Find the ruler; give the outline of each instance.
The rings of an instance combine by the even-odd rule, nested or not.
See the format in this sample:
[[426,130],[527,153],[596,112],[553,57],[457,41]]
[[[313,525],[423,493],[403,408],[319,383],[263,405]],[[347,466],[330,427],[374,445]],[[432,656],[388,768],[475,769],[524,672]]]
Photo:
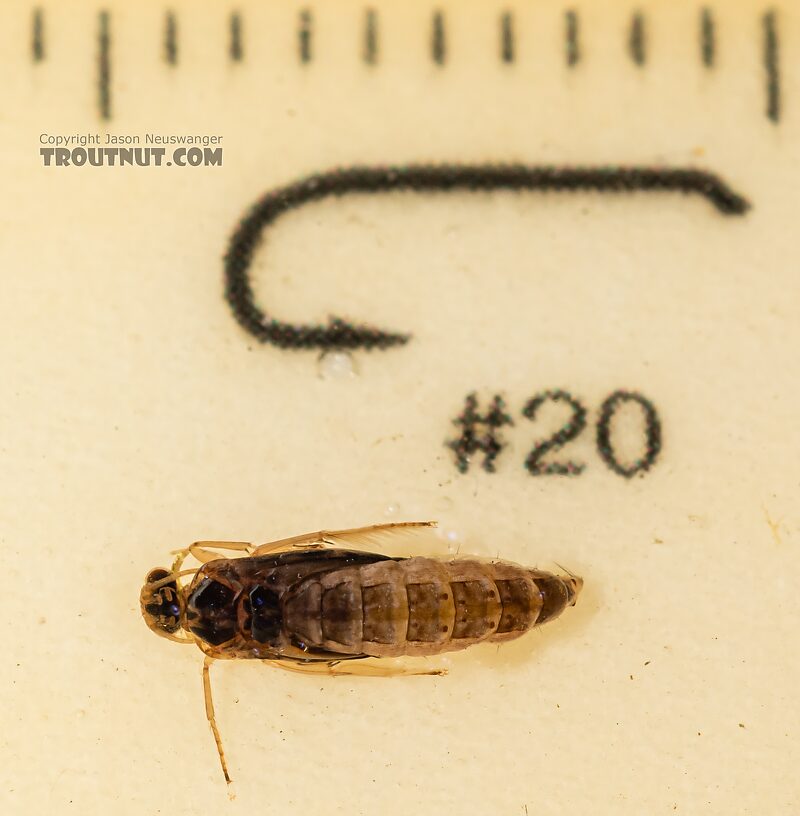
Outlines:
[[[92,78],[97,116],[104,121],[113,120],[116,93],[137,92],[124,72],[131,39],[138,48],[131,74],[140,74],[142,57],[151,62],[158,54],[167,68],[196,70],[198,60],[207,65],[224,60],[245,70],[269,51],[288,61],[292,49],[297,64],[309,69],[343,57],[344,43],[352,49],[351,57],[372,72],[389,67],[408,68],[413,56],[444,71],[454,62],[484,64],[489,56],[506,69],[530,62],[534,51],[545,51],[553,63],[550,68],[588,71],[593,55],[597,67],[598,40],[604,62],[615,44],[635,71],[643,71],[661,57],[689,62],[691,50],[697,63],[709,72],[733,65],[761,75],[764,114],[775,124],[780,121],[782,104],[781,20],[775,8],[739,10],[686,3],[673,10],[665,3],[625,12],[544,4],[542,9],[499,9],[475,2],[456,9],[418,7],[405,10],[341,3],[318,9],[312,7],[263,9],[215,11],[184,3],[158,10],[155,4],[134,19],[123,8],[103,7],[92,15],[88,4],[69,4],[54,8],[22,4],[10,32],[17,46],[10,53],[40,66],[66,55],[74,66],[76,35],[81,37],[84,52],[93,52]],[[750,33],[751,49],[751,65],[742,65],[742,41]],[[412,48],[412,29],[416,28],[416,48]],[[407,40],[392,52],[401,35]],[[617,31],[617,38],[608,37],[609,29]]]
[[[195,813],[208,805],[282,812],[422,812],[787,813],[796,803],[797,592],[798,303],[794,234],[800,21],[791,3],[353,2],[6,3],[0,11],[4,294],[3,533],[11,694],[0,721],[8,749],[0,797],[9,812]],[[448,678],[311,681],[235,661],[216,670],[215,703],[236,785],[236,801],[227,803],[202,707],[197,653],[163,646],[142,626],[136,602],[143,575],[169,551],[199,539],[271,540],[315,529],[439,518],[435,555],[472,554],[550,568],[561,563],[586,579],[573,614],[514,644],[447,657]]]

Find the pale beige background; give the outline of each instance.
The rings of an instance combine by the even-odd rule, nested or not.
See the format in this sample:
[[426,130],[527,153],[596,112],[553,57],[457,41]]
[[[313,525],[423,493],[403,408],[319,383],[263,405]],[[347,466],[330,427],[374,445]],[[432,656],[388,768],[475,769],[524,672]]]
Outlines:
[[[235,67],[226,58],[227,4],[172,2],[180,24],[180,65],[171,71],[161,61],[163,3],[112,4],[114,133],[220,133],[226,150],[223,169],[61,169],[40,167],[38,134],[101,131],[94,104],[95,4],[46,4],[47,60],[30,65],[28,3],[6,3],[0,13],[0,170],[3,180],[0,322],[2,356],[0,558],[3,567],[4,655],[0,712],[0,808],[5,813],[437,813],[790,814],[798,808],[798,485],[800,478],[797,249],[800,17],[785,8],[780,14],[785,108],[779,128],[765,119],[758,3],[718,3],[719,65],[710,73],[698,63],[695,3],[651,3],[648,67],[637,72],[622,48],[630,9],[626,3],[580,3],[584,60],[572,73],[564,67],[561,3],[515,3],[519,57],[513,68],[497,60],[497,4],[448,2],[449,61],[440,71],[427,58],[429,3],[381,4],[381,67],[370,72],[358,61],[361,3],[318,3],[314,64],[297,65],[295,3],[243,3],[246,60]],[[439,518],[465,551],[549,567],[558,560],[587,578],[582,602],[561,621],[502,649],[480,648],[448,658],[450,677],[387,680],[309,679],[239,663],[217,666],[214,690],[238,799],[228,802],[202,707],[199,652],[158,640],[143,625],[136,605],[141,578],[172,549],[201,537],[265,540],[316,528],[365,524],[390,518]],[[699,197],[562,195],[399,196],[320,204],[286,218],[256,261],[259,291],[282,317],[309,321],[334,312],[415,333],[413,344],[388,353],[355,354],[356,378],[323,380],[314,353],[289,354],[255,344],[234,322],[221,296],[221,255],[243,209],[270,187],[340,164],[414,160],[696,164],[717,171],[755,204],[745,219],[725,219]],[[580,479],[529,478],[521,464],[535,437],[558,421],[554,413],[535,428],[517,415],[536,390],[569,388],[593,409],[616,387],[637,388],[652,398],[663,416],[665,450],[651,474],[628,483],[601,465],[588,431],[568,451],[588,467]],[[496,474],[457,475],[443,443],[467,390],[504,394],[518,420]]]

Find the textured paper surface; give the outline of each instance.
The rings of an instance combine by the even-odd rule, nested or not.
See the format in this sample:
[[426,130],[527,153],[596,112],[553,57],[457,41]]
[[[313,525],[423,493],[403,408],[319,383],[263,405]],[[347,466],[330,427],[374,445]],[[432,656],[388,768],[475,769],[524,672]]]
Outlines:
[[[718,8],[718,64],[709,72],[699,62],[695,4],[648,5],[648,64],[636,70],[624,48],[630,10],[624,3],[580,6],[583,59],[573,71],[563,64],[563,7],[549,2],[515,7],[518,57],[511,67],[499,63],[494,4],[447,3],[448,60],[440,69],[428,57],[431,7],[423,3],[381,5],[380,66],[369,70],[359,59],[363,7],[343,1],[315,7],[314,60],[298,64],[294,4],[243,3],[245,61],[231,65],[226,43],[229,9],[218,4],[176,3],[180,62],[169,69],[161,57],[164,5],[111,3],[113,119],[105,125],[96,117],[96,7],[75,2],[46,6],[46,60],[30,62],[30,7],[9,2],[0,14],[3,71],[0,344],[3,357],[1,539],[5,614],[0,796],[4,813],[418,813],[790,813],[798,802],[798,460],[797,109],[798,16],[781,9],[782,120],[777,126],[765,118],[760,6],[733,2]],[[194,539],[269,540],[313,529],[437,517],[464,552],[550,568],[563,563],[587,580],[579,605],[559,621],[504,648],[482,647],[447,657],[448,678],[309,679],[240,662],[214,666],[215,702],[238,797],[229,804],[203,710],[199,651],[156,639],[140,620],[137,595],[145,572]],[[415,335],[404,349],[354,354],[355,378],[322,379],[316,355],[258,346],[235,322],[222,296],[222,256],[237,219],[267,189],[339,165],[410,161],[693,165],[717,172],[754,204],[747,216],[727,219],[698,196],[565,194],[398,195],[324,202],[285,217],[256,257],[257,296],[282,318],[310,323],[334,313]],[[39,133],[212,133],[224,136],[223,168],[44,168],[39,155]],[[654,401],[663,422],[664,450],[648,475],[626,482],[603,465],[592,441],[598,406],[617,388],[637,389]],[[495,473],[458,474],[444,445],[467,392],[503,395],[515,420]],[[528,397],[554,387],[568,389],[591,410],[588,430],[555,457],[587,464],[579,478],[530,477],[522,464],[535,440],[558,427],[558,411],[533,426],[519,414]]]

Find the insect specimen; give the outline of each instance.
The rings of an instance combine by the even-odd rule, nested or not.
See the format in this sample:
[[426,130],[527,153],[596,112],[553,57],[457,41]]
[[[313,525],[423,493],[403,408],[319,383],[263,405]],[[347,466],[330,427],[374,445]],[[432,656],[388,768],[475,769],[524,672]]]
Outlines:
[[[140,594],[141,611],[148,627],[161,636],[180,643],[195,643],[204,653],[203,677],[206,709],[227,783],[231,783],[212,702],[209,667],[214,659],[254,658],[291,671],[337,675],[389,676],[400,674],[445,675],[442,669],[414,671],[381,664],[357,662],[366,658],[436,655],[486,641],[500,643],[517,638],[535,626],[556,618],[568,605],[574,605],[584,582],[575,575],[561,576],[504,562],[464,558],[444,560],[422,557],[394,557],[348,547],[374,547],[386,543],[402,543],[411,534],[435,526],[435,522],[412,522],[377,525],[340,531],[320,531],[256,546],[241,542],[199,542],[179,551],[171,569],[151,569]],[[183,569],[184,560],[191,555],[202,564],[198,569]],[[211,549],[239,552],[239,557],[221,557]],[[195,577],[185,586],[179,580],[191,573]]]

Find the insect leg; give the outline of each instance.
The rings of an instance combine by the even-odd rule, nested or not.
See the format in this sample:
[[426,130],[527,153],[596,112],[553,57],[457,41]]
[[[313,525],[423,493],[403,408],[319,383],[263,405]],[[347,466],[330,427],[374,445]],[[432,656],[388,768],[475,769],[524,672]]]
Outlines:
[[292,548],[321,549],[324,547],[323,543],[317,541],[318,534],[314,533],[313,538],[308,536],[299,536],[292,539],[287,539],[266,543],[253,548],[252,555],[259,556],[291,550]]
[[420,671],[394,666],[386,666],[371,664],[356,663],[346,665],[326,664],[329,676],[353,676],[376,677],[409,676],[445,676],[449,671],[443,668]]
[[329,676],[353,676],[376,677],[409,676],[442,676],[448,673],[447,669],[439,669],[420,671],[400,667],[352,662],[348,661],[344,666],[336,661],[317,663],[302,663],[289,661],[269,660],[270,665],[287,671],[306,674],[321,674]]
[[333,546],[378,546],[389,541],[392,534],[420,532],[437,526],[437,521],[424,521],[422,522],[397,522],[373,525],[365,527],[334,531],[322,531],[320,535],[322,541]]
[[227,784],[230,786],[231,782],[225,758],[220,735],[217,727],[212,697],[209,668],[213,659],[207,655],[204,657],[203,670],[203,681],[206,715],[212,730],[219,756],[223,773]]
[[198,541],[185,548],[172,551],[176,556],[173,566],[173,571],[178,571],[186,558],[191,555],[203,564],[213,560],[221,557],[205,548],[212,548],[221,550],[246,552],[250,553],[253,548],[248,542],[216,541]]
[[436,527],[437,521],[425,521],[423,522],[395,522],[341,530],[330,531],[322,530],[267,543],[255,548],[253,554],[258,555],[294,547],[311,548],[315,545],[321,547],[325,545],[336,546],[357,546],[365,547],[378,545],[382,544],[381,538],[385,539],[393,533],[405,531],[412,532]]
[[202,547],[207,547],[221,550],[236,551],[249,551],[254,547],[250,542],[234,541],[202,540],[194,542],[188,549],[191,550],[195,548]]

